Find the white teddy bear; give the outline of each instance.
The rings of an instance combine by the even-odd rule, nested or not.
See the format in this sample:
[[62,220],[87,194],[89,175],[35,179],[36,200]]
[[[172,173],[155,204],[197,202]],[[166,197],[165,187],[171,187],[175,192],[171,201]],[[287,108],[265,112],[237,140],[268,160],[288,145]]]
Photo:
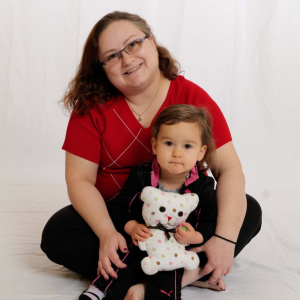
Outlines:
[[139,247],[142,251],[147,251],[148,256],[143,259],[141,263],[141,267],[146,274],[151,275],[161,271],[173,270],[179,268],[184,268],[188,270],[196,269],[199,265],[199,257],[195,252],[186,250],[184,244],[179,244],[173,236],[177,227],[188,218],[189,214],[197,207],[199,200],[198,195],[191,193],[182,195],[170,192],[163,192],[159,189],[148,186],[144,188],[141,194],[141,199],[144,203],[142,213],[145,222],[151,232],[150,237],[143,242],[138,241]]

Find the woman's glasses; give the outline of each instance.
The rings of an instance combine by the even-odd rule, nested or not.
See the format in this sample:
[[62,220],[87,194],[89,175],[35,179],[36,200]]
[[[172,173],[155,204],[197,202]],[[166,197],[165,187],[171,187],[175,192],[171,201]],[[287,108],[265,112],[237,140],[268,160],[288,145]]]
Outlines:
[[122,57],[122,52],[124,51],[128,54],[132,54],[136,52],[141,48],[143,43],[145,39],[149,37],[147,34],[144,38],[134,40],[127,45],[121,50],[117,52],[113,53],[106,57],[104,59],[101,63],[101,65],[113,65],[117,63]]

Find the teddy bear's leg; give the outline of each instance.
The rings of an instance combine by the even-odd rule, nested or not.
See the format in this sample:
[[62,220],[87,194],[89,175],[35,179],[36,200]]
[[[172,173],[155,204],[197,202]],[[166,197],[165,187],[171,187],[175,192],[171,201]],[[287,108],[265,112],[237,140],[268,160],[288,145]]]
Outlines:
[[148,256],[143,259],[141,263],[141,266],[143,270],[146,274],[151,275],[155,274],[159,271],[162,270],[162,262],[156,258],[154,257]]
[[197,268],[199,266],[200,262],[198,255],[193,251],[188,251],[188,253],[186,257],[186,262],[185,269],[189,270],[193,270]]

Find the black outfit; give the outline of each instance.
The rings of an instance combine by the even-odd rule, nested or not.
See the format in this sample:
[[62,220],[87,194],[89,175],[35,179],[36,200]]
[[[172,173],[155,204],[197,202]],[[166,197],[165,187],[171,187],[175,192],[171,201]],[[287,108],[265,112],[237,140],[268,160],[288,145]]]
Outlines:
[[[131,243],[131,237],[123,231],[126,223],[131,220],[135,220],[141,224],[145,223],[142,214],[143,201],[139,197],[144,187],[149,186],[157,187],[160,170],[156,158],[153,163],[156,167],[138,165],[132,168],[128,178],[119,194],[112,211],[112,218],[117,229],[126,239],[128,245],[132,245],[127,254],[118,253],[123,262],[127,265],[127,269],[118,269],[118,279],[110,278],[108,282],[101,275],[92,283],[113,299],[118,300],[123,300],[129,288],[133,285],[145,280],[147,283],[146,288],[145,299],[155,299],[159,300],[170,299],[181,299],[181,284],[183,273],[183,268],[171,271],[164,271],[151,275],[144,274],[141,267],[141,260],[146,256],[148,256],[146,251],[142,251],[136,246]],[[199,199],[199,203],[195,210],[191,212],[187,220],[193,227],[197,231],[203,235],[204,242],[198,245],[203,245],[213,234],[215,230],[217,214],[217,208],[214,190],[214,180],[204,174],[195,166],[190,173],[190,176],[182,186],[180,190],[181,194],[188,193],[194,193],[198,195]],[[197,245],[189,245],[192,247]]]
[[[140,211],[142,203],[140,202],[139,197],[133,201],[130,207],[131,216],[125,213],[123,205],[118,204],[124,200],[124,195],[131,193],[132,185],[136,185],[134,189],[139,189],[147,185],[151,185],[151,177],[150,170],[145,167],[139,166],[129,177],[129,182],[132,175],[137,174],[137,179],[130,183],[126,182],[123,189],[125,194],[121,193],[120,197],[114,208],[108,207],[109,212],[116,227],[123,234],[127,241],[128,248],[133,255],[128,255],[124,261],[128,265],[128,269],[118,270],[118,279],[105,282],[106,286],[111,282],[107,291],[112,298],[117,299],[123,299],[129,287],[139,282],[147,276],[147,281],[146,300],[165,296],[167,300],[175,296],[174,284],[176,277],[176,298],[180,300],[181,280],[183,273],[183,269],[179,269],[172,271],[159,272],[154,275],[145,275],[140,267],[140,260],[148,254],[144,251],[140,251],[138,247],[132,246],[131,239],[128,235],[124,233],[124,226],[130,219],[136,219],[139,223],[144,223]],[[50,218],[43,231],[42,238],[41,248],[53,262],[63,265],[67,268],[90,279],[97,277],[97,267],[99,252],[99,240],[88,225],[73,208],[71,204],[59,211]],[[255,199],[247,194],[247,212],[239,234],[235,250],[235,257],[259,231],[261,227],[261,208]],[[214,198],[211,193],[211,179],[199,171],[199,178],[187,186],[183,185],[182,194],[188,189],[196,191],[199,196],[203,217],[216,218],[211,205],[214,203]],[[197,228],[203,235],[205,242],[213,234],[214,226],[210,223],[206,224],[202,221],[200,225],[203,229]],[[204,203],[201,203],[201,193],[205,195],[207,186],[209,186],[208,199],[211,199],[206,204],[203,196]],[[201,265],[205,264],[207,259],[203,251],[199,255]],[[123,288],[117,289],[112,288],[120,280],[124,280]],[[196,214],[192,213],[187,221],[193,225]],[[210,277],[210,273],[199,280],[205,281]],[[119,251],[119,255],[121,260],[127,255]],[[100,281],[98,287],[104,291],[102,284]],[[165,279],[173,277],[173,281]],[[203,213],[207,209],[208,214]],[[96,284],[100,277],[94,282]],[[195,209],[199,212],[199,207]],[[121,290],[126,290],[125,294]],[[170,290],[174,292],[170,294]]]

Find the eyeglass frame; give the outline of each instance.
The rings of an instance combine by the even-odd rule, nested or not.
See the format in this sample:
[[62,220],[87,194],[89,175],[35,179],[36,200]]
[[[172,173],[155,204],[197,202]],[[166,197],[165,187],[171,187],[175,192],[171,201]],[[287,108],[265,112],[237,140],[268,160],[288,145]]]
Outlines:
[[[107,65],[105,62],[105,59],[110,56],[114,54],[120,54],[124,51],[129,55],[137,52],[137,51],[132,53],[128,53],[126,50],[126,49],[129,45],[135,41],[139,40],[142,43],[142,45],[145,39],[151,37],[148,35],[147,34],[144,38],[136,39],[127,44],[122,50],[115,52],[105,57],[101,63],[102,66]],[[119,60],[120,60],[122,56],[118,56],[120,57]]]

